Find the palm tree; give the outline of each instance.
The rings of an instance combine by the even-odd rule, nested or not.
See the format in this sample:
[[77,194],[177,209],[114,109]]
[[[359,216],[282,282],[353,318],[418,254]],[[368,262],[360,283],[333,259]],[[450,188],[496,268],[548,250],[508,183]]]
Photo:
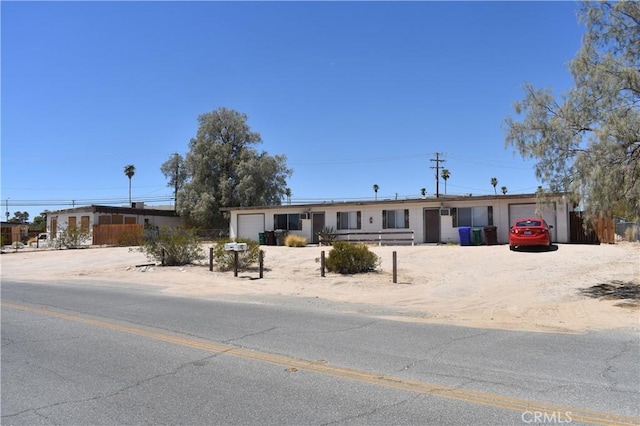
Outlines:
[[491,184],[494,188],[494,194],[497,195],[496,187],[498,183],[498,179],[496,177],[492,177],[491,180]]
[[501,189],[501,190],[504,196],[505,194],[506,196],[507,191],[507,187],[506,186],[502,186]]
[[133,165],[127,165],[124,167],[124,171],[125,175],[129,178],[129,205],[131,205],[131,180],[135,173],[135,166]]
[[441,173],[441,176],[445,183],[445,195],[447,194],[446,183],[450,176],[450,171],[447,169],[443,169]]
[[421,188],[420,191],[422,197],[425,198],[426,196],[426,188]]
[[374,184],[373,187],[373,189],[375,193],[375,199],[377,202],[377,195],[379,188],[380,187],[376,184]]
[[291,199],[292,193],[291,189],[287,187],[285,190],[285,195],[287,198],[288,203],[290,206],[291,202]]

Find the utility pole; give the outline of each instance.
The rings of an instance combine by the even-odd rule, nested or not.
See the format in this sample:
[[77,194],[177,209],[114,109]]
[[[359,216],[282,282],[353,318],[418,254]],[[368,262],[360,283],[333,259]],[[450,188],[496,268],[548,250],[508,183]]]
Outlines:
[[434,169],[435,169],[436,185],[436,198],[439,198],[439,176],[440,164],[441,162],[445,162],[445,160],[441,159],[440,158],[441,153],[435,152],[436,158],[429,161],[435,162],[436,165],[429,168]]
[[180,158],[178,153],[176,152],[174,155],[175,163],[174,194],[174,211],[177,211],[177,198],[179,182],[178,183],[179,175],[180,162],[179,160]]

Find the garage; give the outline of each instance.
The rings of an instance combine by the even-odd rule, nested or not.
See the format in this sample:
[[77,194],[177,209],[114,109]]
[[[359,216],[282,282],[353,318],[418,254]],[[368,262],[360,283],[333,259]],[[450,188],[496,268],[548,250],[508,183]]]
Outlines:
[[239,214],[238,217],[237,234],[238,238],[243,238],[250,239],[255,241],[259,241],[259,233],[263,233],[265,230],[265,218],[264,214]]
[[[536,205],[534,202],[529,204],[509,204],[509,219],[510,227],[518,218],[525,218],[540,217],[536,213]],[[557,230],[556,219],[556,207],[555,203],[551,203],[542,205],[542,218],[546,221],[549,226],[554,226],[551,230],[552,241],[557,241],[556,230]]]

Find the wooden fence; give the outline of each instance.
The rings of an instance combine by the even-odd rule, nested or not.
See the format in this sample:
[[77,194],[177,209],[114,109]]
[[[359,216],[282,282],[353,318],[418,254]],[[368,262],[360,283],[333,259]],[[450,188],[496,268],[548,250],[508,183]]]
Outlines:
[[585,227],[584,220],[582,212],[570,212],[570,243],[595,244],[602,243],[615,244],[615,225],[613,219],[601,217],[590,226]]
[[119,224],[115,225],[111,224],[93,225],[93,245],[139,245],[143,234],[142,231],[142,224]]

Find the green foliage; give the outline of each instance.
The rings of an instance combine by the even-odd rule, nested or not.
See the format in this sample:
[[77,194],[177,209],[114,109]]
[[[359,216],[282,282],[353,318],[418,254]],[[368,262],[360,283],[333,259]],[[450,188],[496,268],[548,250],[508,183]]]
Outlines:
[[[234,269],[234,251],[225,251],[225,244],[233,242],[230,238],[217,240],[213,248],[213,259],[220,271],[226,271]],[[255,263],[259,261],[260,246],[258,241],[248,239],[238,238],[234,242],[247,244],[247,250],[243,252],[238,252],[238,270],[245,270]]]
[[308,242],[306,238],[302,236],[291,234],[292,235],[287,235],[284,242],[285,246],[290,247],[304,247],[306,246]]
[[184,165],[184,158],[179,154],[174,152],[165,163],[163,163],[160,169],[164,176],[168,179],[167,186],[172,187],[174,190],[175,201],[177,201],[179,191],[183,188],[187,178],[187,174]]
[[47,218],[40,215],[35,217],[34,217],[32,221],[29,225],[29,231],[45,232],[46,228],[46,219]]
[[262,142],[260,135],[249,128],[246,115],[226,108],[220,109],[198,116],[199,126],[195,137],[190,140],[188,152],[185,157],[184,166],[185,175],[177,176],[179,183],[186,182],[178,191],[178,211],[188,222],[207,229],[228,227],[228,219],[218,210],[222,207],[279,205],[286,192],[286,179],[293,172],[286,167],[286,157],[282,155],[271,156],[264,152],[259,151],[254,147]]
[[89,246],[92,242],[92,236],[91,231],[80,226],[67,226],[58,231],[57,245],[69,248],[79,248],[85,246]]
[[23,212],[19,211],[15,211],[17,212],[14,212],[14,217],[11,218],[7,221],[10,223],[28,223],[29,219],[29,213],[25,211]]
[[324,227],[319,233],[320,240],[321,244],[329,246],[333,245],[333,244],[336,239],[338,234],[335,232],[333,227]]
[[525,84],[525,98],[514,105],[518,120],[509,116],[506,121],[506,145],[511,145],[525,158],[536,159],[535,174],[552,192],[568,191],[574,202],[584,206],[586,218],[594,219],[602,215],[609,216],[616,210],[633,212],[633,219],[640,220],[640,109],[640,44],[640,3],[635,1],[603,2],[583,2],[580,18],[587,25],[581,48],[569,65],[575,86],[557,100],[550,89],[539,89],[530,84]]
[[189,264],[202,260],[206,257],[200,246],[200,241],[193,229],[178,228],[170,227],[163,227],[158,230],[152,229],[147,230],[145,237],[139,249],[142,252],[150,259],[160,262],[163,258],[163,249],[164,251],[164,264],[167,266],[177,266]]
[[328,255],[325,265],[328,271],[346,274],[351,274],[375,271],[379,265],[380,261],[379,257],[374,253],[369,251],[368,247],[363,244],[352,244],[345,241],[336,241]]

